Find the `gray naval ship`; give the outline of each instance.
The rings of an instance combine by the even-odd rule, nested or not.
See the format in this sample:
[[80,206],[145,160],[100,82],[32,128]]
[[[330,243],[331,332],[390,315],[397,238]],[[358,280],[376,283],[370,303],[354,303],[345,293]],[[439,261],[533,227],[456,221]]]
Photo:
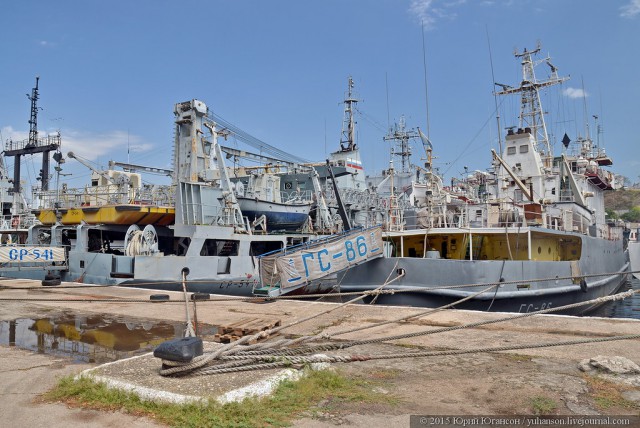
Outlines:
[[[138,173],[110,170],[93,170],[92,185],[82,189],[41,190],[36,196],[36,213],[40,223],[29,228],[24,245],[3,247],[3,262],[0,275],[4,276],[43,279],[43,285],[53,285],[56,280],[106,285],[110,284],[133,285],[159,289],[182,289],[182,279],[188,280],[190,291],[219,291],[226,294],[250,295],[257,279],[254,255],[302,242],[314,233],[255,233],[248,219],[242,215],[218,141],[218,131],[205,103],[197,100],[175,104],[174,166],[171,186],[144,186]],[[69,158],[74,158],[92,168],[78,156],[69,152]]]
[[[617,292],[629,277],[630,262],[624,228],[605,222],[604,193],[617,187],[614,175],[603,168],[613,163],[602,148],[594,144],[588,133],[572,142],[566,133],[562,141],[564,149],[560,156],[552,155],[539,90],[564,81],[548,58],[536,62],[533,57],[540,52],[539,48],[515,54],[522,65],[522,82],[516,88],[504,84],[496,95],[520,94],[519,126],[508,129],[499,154],[492,150],[492,169],[469,174],[464,180],[452,180],[451,186],[445,186],[442,179],[431,169],[431,142],[420,132],[428,157],[425,168],[395,173],[392,167],[384,177],[370,178],[380,188],[386,180],[390,214],[384,235],[386,256],[349,269],[339,277],[340,291],[371,291],[388,282],[385,288],[398,292],[378,296],[375,303],[436,307],[458,302],[455,308],[515,312],[529,312],[585,301]],[[547,63],[552,70],[547,80],[537,80],[534,71],[536,64]],[[566,311],[572,313],[586,312],[594,308],[585,306]],[[408,202],[409,208],[400,205],[400,201]],[[402,146],[396,153],[403,153]]]
[[[244,132],[213,114],[204,102],[196,99],[176,104],[172,170],[167,170],[111,161],[109,169],[101,170],[71,151],[66,157],[79,161],[92,171],[91,184],[75,190],[64,185],[49,189],[49,160],[51,152],[59,175],[65,158],[60,151],[60,136],[39,138],[37,127],[37,81],[32,97],[31,131],[29,140],[6,142],[5,155],[15,157],[14,181],[3,173],[2,179],[7,191],[6,218],[0,231],[4,245],[0,246],[0,276],[39,279],[45,285],[55,285],[65,281],[104,285],[124,285],[163,290],[182,290],[183,280],[190,291],[249,296],[260,286],[257,255],[306,243],[311,239],[337,232],[356,224],[350,220],[366,209],[369,216],[380,216],[382,203],[367,197],[365,202],[355,203],[365,194],[363,173],[353,127],[353,81],[349,78],[349,88],[345,102],[345,139],[326,163],[310,163],[294,157],[287,161],[222,146],[218,140],[233,134],[239,138]],[[22,156],[42,153],[42,186],[32,191],[33,208],[25,208],[16,202],[25,190],[20,187],[20,165]],[[350,210],[337,210],[337,185],[352,188]],[[172,177],[169,185],[144,184],[140,171],[163,174]],[[264,163],[257,167],[227,167],[225,159],[242,157]],[[314,290],[330,288],[324,284],[334,279],[314,281]],[[32,219],[28,224],[22,221],[23,216]],[[306,291],[311,290],[311,284],[303,284]]]

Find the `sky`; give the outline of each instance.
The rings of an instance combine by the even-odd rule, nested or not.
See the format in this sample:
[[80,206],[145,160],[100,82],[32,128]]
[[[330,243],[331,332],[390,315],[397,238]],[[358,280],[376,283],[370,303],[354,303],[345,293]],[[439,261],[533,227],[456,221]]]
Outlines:
[[[615,161],[610,170],[638,182],[640,173],[640,144],[635,125],[639,115],[640,85],[636,82],[640,68],[640,0],[236,0],[111,0],[107,2],[29,0],[3,3],[0,15],[0,137],[4,143],[28,138],[30,102],[27,96],[40,76],[38,128],[41,136],[60,131],[63,154],[71,151],[102,168],[111,160],[171,169],[175,103],[199,98],[216,114],[254,136],[282,150],[308,160],[321,161],[339,146],[345,93],[349,76],[355,81],[357,139],[366,171],[376,174],[389,165],[390,144],[382,139],[403,117],[408,128],[427,131],[434,148],[434,165],[447,177],[458,177],[466,170],[487,170],[491,161],[490,149],[499,147],[496,104],[500,115],[500,133],[517,124],[518,98],[494,98],[494,82],[518,86],[522,72],[513,52],[541,47],[540,60],[549,55],[559,74],[571,79],[542,93],[555,154],[561,153],[560,141],[565,132],[573,139],[588,132]],[[89,170],[71,158],[62,167],[71,188],[88,184]],[[414,163],[421,163],[424,152],[420,141],[413,141]],[[23,168],[25,181],[37,176],[38,165]],[[225,144],[255,151],[231,137]],[[549,76],[544,63],[536,71],[539,80]]]

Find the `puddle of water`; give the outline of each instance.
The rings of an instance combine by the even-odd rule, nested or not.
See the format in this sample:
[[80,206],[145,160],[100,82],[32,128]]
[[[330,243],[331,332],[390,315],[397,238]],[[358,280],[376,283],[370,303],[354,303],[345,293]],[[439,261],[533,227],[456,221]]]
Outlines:
[[[39,318],[24,318],[0,322],[0,345],[16,346],[20,348],[30,350],[38,353],[69,357],[79,363],[101,363],[113,361],[151,351],[158,345],[166,340],[183,337],[184,324],[119,318],[105,315],[88,315],[65,313],[56,316]],[[202,330],[209,331],[214,327],[202,325]]]

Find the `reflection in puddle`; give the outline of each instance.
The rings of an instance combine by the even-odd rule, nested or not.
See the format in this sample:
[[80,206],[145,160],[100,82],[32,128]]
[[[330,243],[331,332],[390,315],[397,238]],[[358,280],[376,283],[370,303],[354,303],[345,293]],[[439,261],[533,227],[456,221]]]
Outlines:
[[181,323],[155,322],[144,320],[125,319],[104,315],[85,315],[69,313],[49,318],[24,318],[0,322],[0,345],[14,346],[44,354],[72,357],[75,362],[104,363],[151,351],[159,344],[169,339],[182,337],[185,325]]

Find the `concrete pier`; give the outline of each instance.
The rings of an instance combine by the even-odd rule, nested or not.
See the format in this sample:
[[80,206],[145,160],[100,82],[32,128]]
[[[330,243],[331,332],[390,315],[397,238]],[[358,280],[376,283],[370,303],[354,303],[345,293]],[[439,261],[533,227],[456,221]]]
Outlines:
[[[375,372],[396,373],[395,378],[388,381],[390,392],[406,401],[400,408],[359,411],[353,408],[342,419],[356,426],[389,426],[408,426],[408,414],[442,413],[463,414],[526,411],[526,394],[550,392],[561,404],[563,414],[601,414],[589,399],[584,375],[578,368],[581,361],[598,356],[619,356],[640,363],[640,339],[519,350],[494,353],[369,361],[334,365],[349,372],[369,374]],[[162,292],[170,295],[170,303],[150,303],[150,296],[161,292],[123,287],[41,287],[36,280],[1,280],[0,321],[48,316],[65,311],[94,314],[108,314],[128,319],[182,323],[186,320],[182,293]],[[546,343],[640,333],[640,320],[537,315],[523,319],[357,347],[345,353],[370,354],[407,352],[422,350],[449,350]],[[277,370],[188,378],[164,378],[158,375],[161,361],[148,355],[105,365],[72,363],[63,359],[38,355],[39,365],[63,366],[64,370],[45,370],[41,375],[49,378],[47,385],[52,385],[58,374],[79,373],[90,368],[90,374],[114,385],[149,393],[149,399],[180,400],[217,398],[261,382],[268,384],[276,376],[290,376]],[[217,326],[238,324],[247,319],[279,320],[283,326],[338,304],[286,299],[268,303],[258,303],[211,295],[212,300],[197,301],[197,322]],[[280,335],[330,334],[422,312],[423,308],[371,306],[358,304],[342,308],[282,331]],[[447,310],[424,317],[341,335],[340,340],[376,338],[502,318],[508,314]],[[3,345],[0,349],[2,359],[13,358],[14,365],[7,367],[0,382],[3,398],[0,411],[10,413],[13,418],[32,418],[35,413],[48,411],[49,404],[35,404],[27,400],[16,405],[7,399],[10,395],[23,393],[16,390],[32,374],[26,364],[33,359],[33,354]],[[635,387],[632,380],[623,388],[628,400],[639,405],[629,413],[637,415],[640,405],[640,376]],[[314,426],[317,420],[302,419],[299,426]],[[50,426],[63,426],[62,422],[54,420]],[[95,426],[106,426],[97,417]],[[29,426],[29,420],[23,419],[23,426]],[[206,348],[222,345],[207,343]],[[515,404],[520,397],[524,402]],[[125,419],[133,416],[119,415]]]

